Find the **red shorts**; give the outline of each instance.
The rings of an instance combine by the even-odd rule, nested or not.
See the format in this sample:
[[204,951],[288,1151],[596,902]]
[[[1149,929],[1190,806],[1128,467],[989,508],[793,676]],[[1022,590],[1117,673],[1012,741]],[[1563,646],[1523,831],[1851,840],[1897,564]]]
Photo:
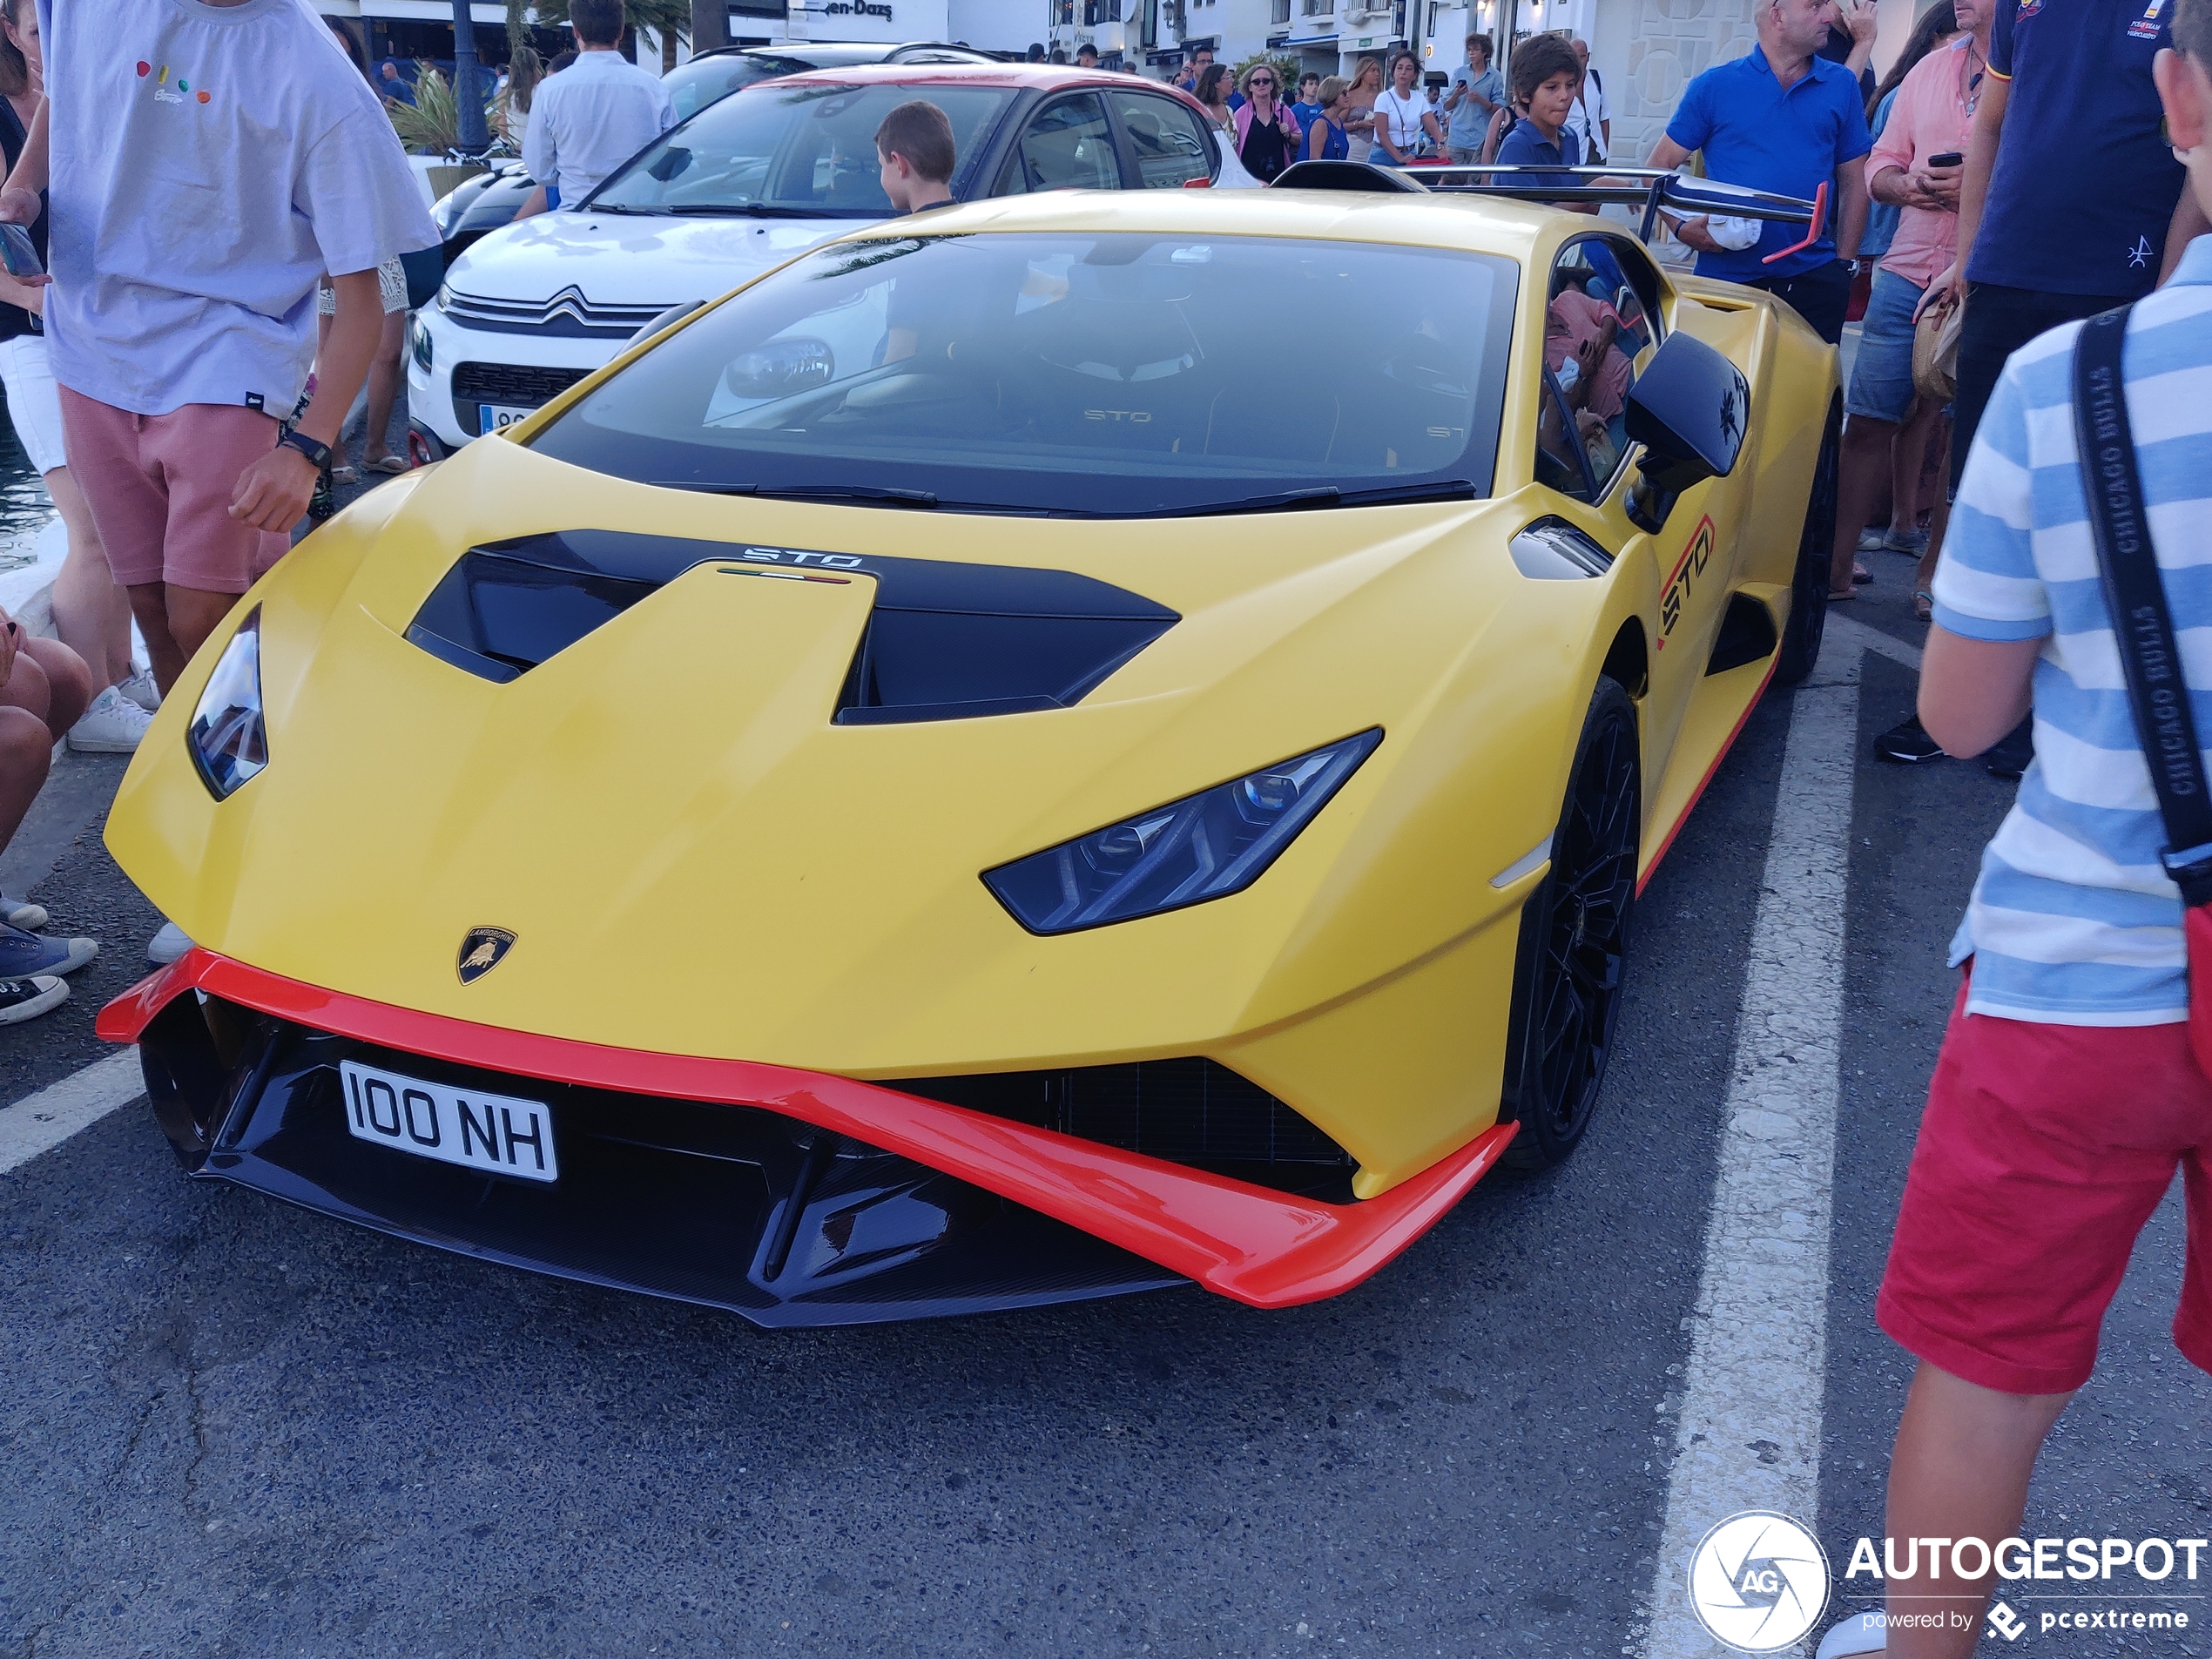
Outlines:
[[1876,1312],[1882,1329],[1919,1358],[1979,1386],[2018,1395],[2074,1391],[2091,1377],[2103,1315],[2121,1283],[2137,1235],[2168,1190],[2177,1165],[2184,1171],[2188,1227],[2187,1264],[2173,1339],[2198,1367],[2212,1372],[2212,1084],[2194,1061],[2185,1023],[2114,1028],[2035,1023],[1966,1014],[1963,982],[1934,1072]]
[[139,415],[82,395],[64,385],[59,390],[67,457],[72,477],[88,502],[116,582],[127,587],[165,582],[217,593],[242,594],[290,549],[288,536],[251,529],[231,516],[228,511],[239,475],[275,445],[279,423],[267,415],[242,406],[188,404],[165,415]]

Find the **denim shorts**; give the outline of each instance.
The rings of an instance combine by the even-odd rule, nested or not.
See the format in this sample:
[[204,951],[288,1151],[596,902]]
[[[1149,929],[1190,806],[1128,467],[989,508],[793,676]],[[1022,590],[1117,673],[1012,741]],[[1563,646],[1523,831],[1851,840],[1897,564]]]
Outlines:
[[1887,270],[1877,268],[1863,322],[1863,330],[1845,398],[1848,415],[1902,424],[1909,418],[1916,396],[1912,369],[1914,334],[1913,312],[1925,289]]

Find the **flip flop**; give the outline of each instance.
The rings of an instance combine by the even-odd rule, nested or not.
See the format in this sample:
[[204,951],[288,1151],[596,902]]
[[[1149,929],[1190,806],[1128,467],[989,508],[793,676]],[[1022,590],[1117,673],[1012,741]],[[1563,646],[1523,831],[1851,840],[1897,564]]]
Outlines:
[[1914,612],[1917,619],[1925,622],[1932,622],[1932,595],[1925,590],[1916,590],[1913,595]]
[[1854,585],[1864,585],[1872,583],[1875,579],[1873,574],[1863,566],[1854,563],[1852,579]]
[[1855,588],[1838,591],[1831,590],[1828,595],[1828,601],[1831,604],[1854,600],[1858,597]]
[[329,470],[330,482],[335,486],[349,486],[358,482],[358,476],[355,469],[348,465],[334,465]]
[[363,462],[363,470],[387,475],[400,475],[411,469],[411,464],[407,459],[397,455],[388,455]]

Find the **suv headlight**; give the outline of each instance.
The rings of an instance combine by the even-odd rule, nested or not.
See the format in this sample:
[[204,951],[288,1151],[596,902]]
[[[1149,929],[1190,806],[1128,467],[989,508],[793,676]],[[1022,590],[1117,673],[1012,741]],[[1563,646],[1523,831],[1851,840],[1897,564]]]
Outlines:
[[266,767],[267,754],[259,667],[259,627],[260,613],[257,605],[226,645],[198,705],[188,733],[188,746],[203,780],[219,802]]
[[1014,917],[1033,934],[1062,934],[1186,907],[1238,893],[1256,880],[1381,741],[1382,731],[1373,728],[983,873],[982,880]]

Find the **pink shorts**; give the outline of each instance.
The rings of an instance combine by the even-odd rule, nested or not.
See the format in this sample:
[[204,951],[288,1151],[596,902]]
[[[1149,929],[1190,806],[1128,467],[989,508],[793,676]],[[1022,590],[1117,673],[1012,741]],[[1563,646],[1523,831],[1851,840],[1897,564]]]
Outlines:
[[127,588],[164,582],[216,593],[242,594],[290,549],[288,536],[251,529],[232,517],[228,510],[239,475],[275,445],[279,422],[266,414],[240,406],[188,404],[164,415],[138,415],[62,388],[59,394],[69,467],[92,513],[116,581]]
[[2080,1387],[2092,1374],[2103,1316],[2121,1282],[2136,1237],[2182,1169],[2188,1229],[2184,1274],[2173,1337],[2183,1356],[2212,1372],[2212,1084],[2194,1060],[2184,1023],[2112,1028],[2034,1023],[1966,1013],[1962,983],[1932,1082],[1876,1312],[1880,1326],[1912,1353],[1971,1383],[2014,1394],[2060,1393]]

